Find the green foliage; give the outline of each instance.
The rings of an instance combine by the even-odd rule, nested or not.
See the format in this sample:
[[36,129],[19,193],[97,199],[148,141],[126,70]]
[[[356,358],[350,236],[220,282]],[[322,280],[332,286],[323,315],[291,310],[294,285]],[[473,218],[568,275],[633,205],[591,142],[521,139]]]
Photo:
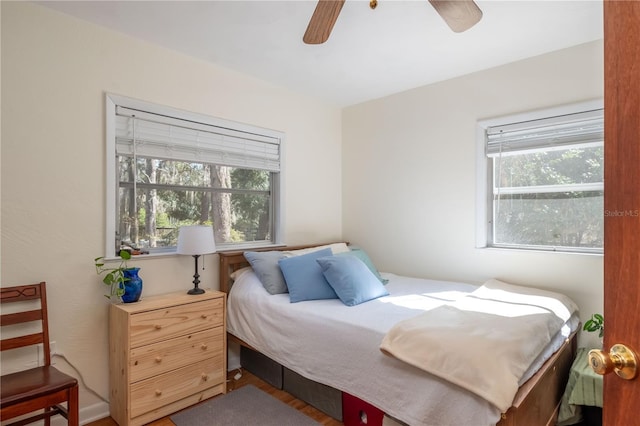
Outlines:
[[501,157],[501,170],[496,168],[495,172],[500,181],[501,186],[514,187],[544,185],[573,184],[603,182],[603,159],[604,153],[602,147],[589,147],[591,148],[571,149],[554,151],[536,152]]
[[230,232],[230,237],[232,242],[240,242],[245,241],[244,235],[240,232],[235,229],[232,229]]
[[271,190],[272,180],[269,171],[245,169],[202,163],[137,157],[137,182],[145,185],[133,190],[132,157],[121,156],[119,174],[121,183],[120,187],[117,236],[116,245],[122,242],[143,248],[174,246],[177,240],[177,231],[180,226],[204,223],[213,223],[216,234],[216,240],[220,242],[264,240],[269,237],[271,230]]
[[596,314],[592,314],[591,318],[584,323],[583,329],[584,331],[593,332],[599,332],[599,337],[602,338],[604,334],[604,319],[603,315],[595,313]]
[[125,292],[125,282],[129,279],[124,276],[124,271],[128,269],[127,260],[131,259],[131,254],[125,250],[120,250],[119,256],[121,260],[118,266],[113,268],[105,266],[104,257],[98,257],[93,260],[96,268],[96,273],[99,275],[104,274],[102,282],[106,285],[110,287],[110,292],[104,295],[109,299],[113,297],[121,297]]
[[[496,184],[503,188],[511,188],[511,193],[494,194],[495,224],[496,233],[494,242],[498,243],[561,247],[590,247],[601,248],[603,244],[603,192],[599,190],[562,192],[562,187],[549,192],[547,188],[562,185],[589,184],[603,182],[603,147],[588,147],[586,148],[524,153],[494,159],[494,169]],[[545,191],[533,192],[529,189],[519,192],[518,188],[533,188],[537,186],[547,187]]]
[[[270,198],[266,193],[252,194],[234,194],[232,197],[233,210],[235,214],[235,223],[234,229],[238,234],[242,234],[245,241],[252,240],[262,240],[267,238],[269,229],[268,225],[269,205]],[[256,190],[269,191],[271,182],[269,172],[260,170],[240,169],[234,169],[231,174],[233,188],[252,191]]]

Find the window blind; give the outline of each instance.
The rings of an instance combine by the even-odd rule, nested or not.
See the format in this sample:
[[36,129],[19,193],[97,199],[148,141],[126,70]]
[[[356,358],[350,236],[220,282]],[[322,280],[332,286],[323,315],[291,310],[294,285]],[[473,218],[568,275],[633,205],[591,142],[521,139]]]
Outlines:
[[271,136],[250,133],[193,121],[170,117],[144,111],[116,106],[116,154],[121,155],[132,155],[155,158],[207,163],[227,166],[266,170],[279,173],[281,156],[280,140]]
[[503,155],[507,155],[511,152],[516,152],[520,154],[526,151],[548,150],[556,148],[565,149],[573,145],[588,146],[602,145],[604,140],[604,118],[603,109],[597,109],[578,113],[491,127],[486,128],[487,148],[487,156],[492,157]]

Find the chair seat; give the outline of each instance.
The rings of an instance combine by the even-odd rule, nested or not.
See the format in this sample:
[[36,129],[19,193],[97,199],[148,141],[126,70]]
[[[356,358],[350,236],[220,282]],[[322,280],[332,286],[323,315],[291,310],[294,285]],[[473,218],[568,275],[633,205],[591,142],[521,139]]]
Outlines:
[[77,385],[77,379],[61,372],[54,367],[50,366],[43,366],[1,376],[0,379],[0,407],[8,406],[73,387]]

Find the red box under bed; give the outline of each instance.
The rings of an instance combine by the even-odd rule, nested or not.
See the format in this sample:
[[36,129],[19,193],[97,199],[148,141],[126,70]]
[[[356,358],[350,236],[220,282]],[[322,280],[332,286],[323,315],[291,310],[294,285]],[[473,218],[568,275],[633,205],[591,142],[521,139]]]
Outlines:
[[345,426],[359,426],[363,425],[372,426],[382,426],[383,422],[384,412],[370,404],[359,399],[347,393],[343,392],[342,395],[342,404],[343,422]]

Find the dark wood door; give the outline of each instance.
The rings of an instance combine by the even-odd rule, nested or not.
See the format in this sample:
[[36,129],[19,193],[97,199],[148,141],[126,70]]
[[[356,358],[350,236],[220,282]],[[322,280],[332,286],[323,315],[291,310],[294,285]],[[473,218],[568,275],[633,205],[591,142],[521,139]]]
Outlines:
[[[618,343],[625,344],[640,355],[640,1],[612,1],[604,0],[605,116],[605,179],[604,302],[605,332],[604,349]],[[604,397],[603,422],[605,426],[640,425],[638,406],[640,402],[640,379],[624,380],[612,373],[604,377]]]

